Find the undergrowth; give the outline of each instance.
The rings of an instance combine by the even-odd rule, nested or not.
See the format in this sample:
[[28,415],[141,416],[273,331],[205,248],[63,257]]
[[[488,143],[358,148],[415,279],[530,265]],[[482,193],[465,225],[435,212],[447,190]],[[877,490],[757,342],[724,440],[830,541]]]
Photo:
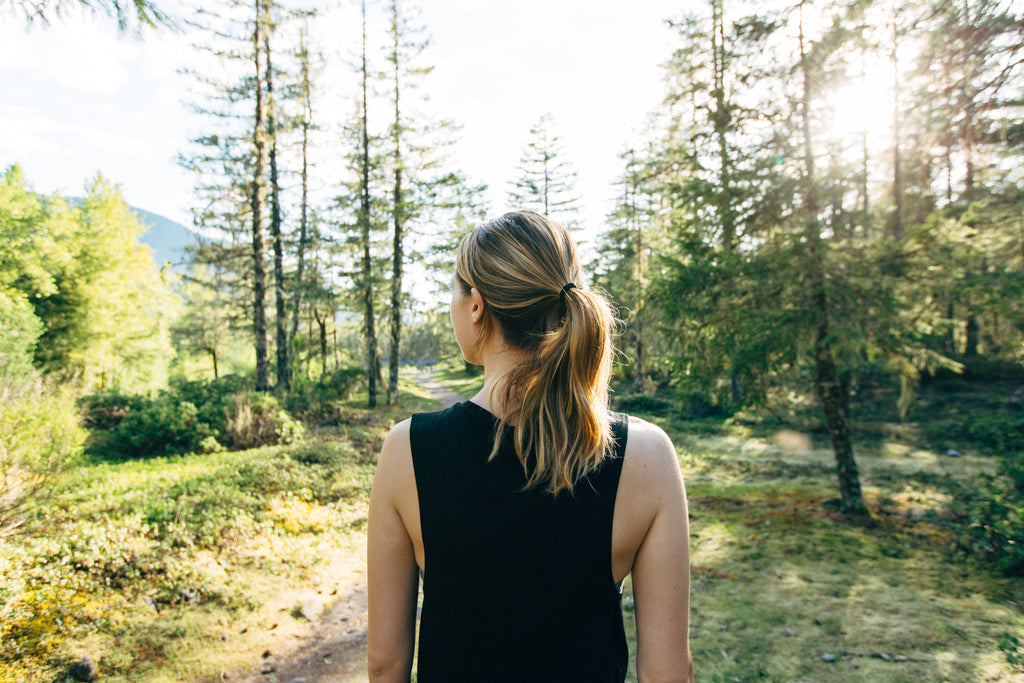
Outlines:
[[[55,494],[53,504],[30,519],[23,534],[0,547],[0,680],[27,680],[30,673],[57,668],[71,641],[96,633],[137,640],[153,627],[152,616],[213,608],[228,613],[258,608],[260,598],[234,578],[248,547],[283,546],[287,539],[307,535],[346,535],[359,532],[372,477],[376,453],[354,449],[348,440],[336,437],[329,441],[312,441],[299,445],[121,463],[100,463],[79,468]],[[99,662],[106,675],[125,674],[140,664],[134,657],[108,655]],[[161,661],[160,647],[150,647],[140,656]]]

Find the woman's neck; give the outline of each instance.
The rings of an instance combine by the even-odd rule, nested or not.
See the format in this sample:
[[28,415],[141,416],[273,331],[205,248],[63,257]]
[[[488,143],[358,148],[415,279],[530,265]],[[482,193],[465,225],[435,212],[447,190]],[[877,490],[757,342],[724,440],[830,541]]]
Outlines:
[[470,400],[483,407],[496,416],[500,418],[506,417],[512,408],[503,404],[504,394],[501,384],[503,380],[512,370],[526,361],[529,357],[527,353],[518,349],[511,348],[502,341],[494,340],[498,343],[487,344],[480,354],[484,364],[484,384],[480,391]]

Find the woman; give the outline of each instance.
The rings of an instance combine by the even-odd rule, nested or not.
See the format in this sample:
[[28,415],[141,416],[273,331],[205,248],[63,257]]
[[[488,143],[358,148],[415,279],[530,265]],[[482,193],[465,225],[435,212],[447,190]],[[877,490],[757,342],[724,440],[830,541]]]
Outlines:
[[368,534],[369,631],[368,662],[370,681],[409,681],[413,657],[419,575],[424,579],[417,673],[418,682],[520,683],[624,681],[628,659],[620,606],[622,580],[631,573],[636,608],[638,681],[642,682],[693,681],[688,639],[689,578],[687,505],[682,477],[673,446],[661,429],[638,419],[608,413],[607,390],[611,366],[610,311],[603,297],[587,290],[571,238],[563,227],[536,212],[509,213],[474,230],[458,247],[451,315],[455,335],[467,362],[484,365],[484,386],[474,398],[440,412],[416,415],[393,428],[383,446],[371,495]]

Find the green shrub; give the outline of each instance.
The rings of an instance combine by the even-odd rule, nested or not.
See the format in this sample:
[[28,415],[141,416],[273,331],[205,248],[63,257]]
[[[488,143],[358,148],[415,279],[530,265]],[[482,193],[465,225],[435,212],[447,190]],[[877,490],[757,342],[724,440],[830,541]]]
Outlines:
[[252,380],[235,374],[228,374],[212,381],[177,381],[172,384],[170,390],[182,400],[192,403],[198,407],[198,419],[211,427],[214,434],[224,435],[228,414],[235,401],[236,394],[253,391]]
[[147,399],[140,395],[131,395],[114,392],[102,392],[82,397],[79,401],[83,426],[91,430],[111,430],[117,427],[129,412],[140,409],[146,404]]
[[212,435],[212,427],[198,419],[198,408],[190,402],[182,401],[172,394],[163,394],[129,411],[109,434],[107,438],[97,443],[96,448],[102,448],[105,455],[122,458],[154,457],[169,454],[180,454],[200,450],[205,439]]
[[0,286],[0,381],[6,384],[31,382],[37,374],[33,365],[33,353],[38,339],[45,326],[34,314],[33,309],[24,293]]
[[636,413],[656,415],[665,415],[674,411],[674,405],[668,400],[647,395],[641,394],[623,396],[616,401],[614,405],[616,410],[628,413]]
[[294,384],[287,398],[287,407],[293,414],[300,415],[308,422],[313,423],[323,422],[333,416],[337,403],[345,401],[365,385],[365,371],[360,368],[343,368],[331,373],[324,375],[316,382],[298,379]]
[[20,526],[23,515],[28,509],[45,501],[56,478],[81,454],[86,434],[80,425],[76,406],[69,392],[59,390],[49,393],[40,386],[31,391],[17,394],[4,387],[0,387],[0,537]]
[[976,491],[964,496],[966,500],[961,511],[959,534],[961,546],[984,561],[993,563],[1007,574],[1014,576],[1024,576],[1024,452],[1012,455],[1000,456],[996,476],[983,476]]
[[968,412],[962,419],[963,438],[981,445],[997,453],[1024,452],[1024,410],[1017,407],[1013,409],[987,410],[976,410]]
[[348,460],[358,459],[359,455],[347,442],[336,440],[332,441],[314,441],[300,445],[289,452],[290,457],[297,462],[307,465],[322,465],[333,469],[341,467]]
[[118,459],[145,458],[173,454],[217,452],[225,448],[244,449],[267,445],[296,443],[304,439],[304,427],[282,408],[276,397],[246,388],[249,381],[231,374],[212,382],[177,382],[154,398],[110,393],[97,394],[83,398],[81,404],[84,421],[95,433],[89,451],[97,455]]
[[254,393],[236,393],[233,404],[228,412],[222,440],[228,446],[238,449],[243,449],[266,445],[285,444],[301,441],[304,436],[304,427],[282,409],[277,399],[272,394]]

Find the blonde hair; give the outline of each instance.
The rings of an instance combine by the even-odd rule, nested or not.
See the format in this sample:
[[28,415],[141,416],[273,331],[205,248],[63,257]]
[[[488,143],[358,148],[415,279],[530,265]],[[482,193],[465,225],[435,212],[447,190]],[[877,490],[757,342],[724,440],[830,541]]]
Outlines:
[[555,494],[572,488],[583,477],[594,471],[613,446],[608,408],[608,384],[612,362],[611,331],[614,318],[604,296],[586,289],[573,241],[563,226],[531,210],[509,213],[476,228],[459,243],[456,259],[456,281],[466,292],[475,287],[486,303],[477,345],[498,329],[508,345],[527,352],[528,360],[504,377],[497,389],[506,413],[499,419],[491,459],[497,454],[506,425],[514,424],[514,450],[528,476],[526,488],[542,485]]

